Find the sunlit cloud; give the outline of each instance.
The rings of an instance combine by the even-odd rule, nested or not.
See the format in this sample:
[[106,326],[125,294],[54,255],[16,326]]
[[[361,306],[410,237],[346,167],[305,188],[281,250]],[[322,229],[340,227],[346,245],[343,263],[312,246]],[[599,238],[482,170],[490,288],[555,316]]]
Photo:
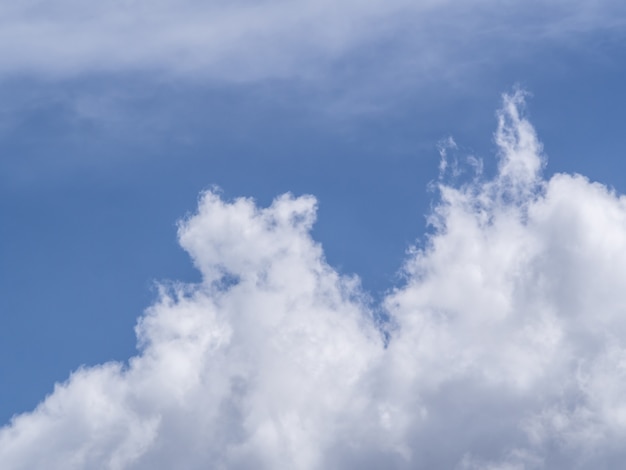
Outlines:
[[[624,458],[623,442],[626,432],[626,297],[626,198],[580,175],[542,176],[547,161],[534,129],[525,116],[523,91],[504,96],[495,137],[499,163],[494,177],[483,174],[479,160],[451,162],[454,139],[442,143],[442,174],[436,183],[440,197],[430,217],[431,231],[407,255],[403,283],[389,291],[379,306],[372,306],[356,277],[342,276],[326,263],[322,247],[309,235],[317,213],[315,197],[283,195],[263,209],[250,199],[224,200],[216,190],[202,194],[197,212],[179,223],[179,241],[203,276],[200,284],[164,284],[157,302],[147,310],[137,323],[139,353],[125,364],[114,362],[77,370],[32,412],[17,416],[0,431],[0,460],[7,469],[131,468],[136,469],[183,468],[391,468],[526,469],[615,468]],[[468,177],[459,179],[449,173],[456,168]],[[380,324],[380,310],[390,321]]]

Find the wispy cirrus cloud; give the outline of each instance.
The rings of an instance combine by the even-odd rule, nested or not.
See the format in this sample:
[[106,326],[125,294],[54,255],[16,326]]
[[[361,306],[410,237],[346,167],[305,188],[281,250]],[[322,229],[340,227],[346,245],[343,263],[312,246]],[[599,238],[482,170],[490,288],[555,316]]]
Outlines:
[[492,179],[477,171],[462,184],[447,183],[445,173],[438,182],[441,198],[431,217],[433,232],[407,256],[404,282],[386,295],[381,306],[390,318],[388,326],[378,324],[356,278],[339,276],[325,261],[322,249],[310,236],[317,203],[313,197],[280,196],[267,208],[258,208],[251,199],[223,200],[214,191],[202,195],[197,213],[180,223],[179,239],[204,277],[200,284],[164,286],[159,300],[139,320],[137,330],[140,352],[126,364],[109,363],[76,371],[32,412],[17,416],[0,431],[0,459],[6,469],[47,468],[277,468],[315,469],[326,468],[590,469],[614,467],[625,458],[622,444],[626,431],[626,324],[623,280],[626,276],[626,198],[579,175],[557,174],[546,180],[541,173],[546,161],[536,133],[524,115],[524,94],[505,95],[495,139],[499,149],[499,169]]
[[151,2],[141,0],[108,2],[92,5],[70,0],[57,0],[53,2],[32,1],[0,6],[0,73],[59,77],[126,71],[144,71],[189,78],[245,81],[269,78],[307,78],[324,76],[335,63],[359,61],[358,57],[367,57],[372,49],[389,47],[385,56],[403,70],[411,72],[413,82],[435,73],[438,78],[454,69],[468,65],[468,52],[482,53],[471,60],[490,61],[489,52],[505,45],[508,54],[548,39],[564,40],[581,33],[622,28],[625,10],[620,2],[605,0],[598,2],[497,2],[481,0],[460,3],[447,0],[413,1],[401,0],[361,2],[346,0],[339,2],[303,0],[294,1],[234,2],[188,0],[181,2],[166,0]]

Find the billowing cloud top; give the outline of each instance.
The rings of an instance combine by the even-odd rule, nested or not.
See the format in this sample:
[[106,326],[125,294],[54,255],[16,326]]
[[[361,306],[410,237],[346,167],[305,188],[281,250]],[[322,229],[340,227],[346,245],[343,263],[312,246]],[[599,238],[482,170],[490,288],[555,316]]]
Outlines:
[[314,197],[279,196],[269,208],[258,208],[250,198],[226,202],[214,191],[202,195],[197,213],[179,224],[179,240],[203,275],[201,284],[163,287],[160,298],[137,323],[140,352],[126,364],[109,363],[76,371],[32,412],[16,417],[0,431],[0,461],[3,469],[189,469],[328,468],[581,469],[618,468],[624,460],[626,431],[626,212],[626,198],[579,175],[558,174],[545,180],[541,173],[545,163],[540,142],[523,113],[523,92],[504,96],[495,140],[499,148],[499,168],[493,179],[477,173],[462,184],[449,184],[445,175],[438,181],[441,198],[431,217],[433,232],[407,256],[405,283],[388,293],[381,305],[390,319],[384,328],[377,322],[356,279],[338,275],[325,261],[321,247],[309,236],[317,208]]
[[[393,49],[402,49],[419,72],[426,73],[433,69],[447,71],[467,53],[468,47],[480,47],[481,55],[503,41],[519,45],[538,39],[571,37],[572,33],[623,27],[623,2],[611,0],[586,0],[546,2],[474,0],[463,2],[447,0],[375,0],[366,2],[351,0],[334,1],[326,0],[205,1],[193,0],[120,0],[94,3],[74,0],[25,0],[18,2],[4,2],[0,7],[0,75],[19,73],[64,77],[87,73],[130,71],[168,72],[180,76],[240,80],[251,80],[270,77],[308,77],[322,74],[325,66],[373,43],[394,43]],[[412,74],[413,81],[422,74]]]

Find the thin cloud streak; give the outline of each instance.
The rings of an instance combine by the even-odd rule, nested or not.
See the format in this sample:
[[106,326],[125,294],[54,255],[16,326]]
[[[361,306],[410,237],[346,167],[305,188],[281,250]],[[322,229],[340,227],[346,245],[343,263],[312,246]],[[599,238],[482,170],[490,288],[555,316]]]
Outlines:
[[58,0],[54,2],[32,1],[0,6],[0,72],[4,75],[23,74],[47,77],[70,77],[100,73],[141,71],[187,78],[244,81],[278,78],[323,78],[333,64],[353,60],[353,53],[367,50],[382,43],[392,45],[389,56],[410,57],[411,64],[395,64],[393,70],[411,71],[411,81],[449,74],[451,69],[467,66],[468,51],[480,51],[482,60],[490,60],[485,54],[504,43],[510,54],[527,44],[548,40],[568,40],[582,33],[618,29],[623,26],[624,10],[620,3],[609,0],[598,2],[504,2],[477,0],[462,4],[446,0],[418,1],[396,0],[361,2],[346,0],[339,2],[305,0],[252,2],[200,2],[196,0],[147,2],[143,0],[107,2],[95,5],[69,0]]
[[[626,277],[626,198],[579,175],[557,174],[547,180],[541,175],[546,162],[539,139],[524,113],[524,94],[520,91],[504,96],[494,140],[499,147],[497,173],[491,179],[482,174],[480,162],[447,161],[437,183],[441,197],[430,218],[433,232],[407,255],[404,283],[388,293],[381,305],[391,320],[382,332],[356,278],[341,276],[325,262],[322,247],[309,236],[317,208],[313,196],[280,195],[268,208],[258,208],[252,199],[223,200],[215,191],[202,194],[197,212],[179,224],[179,240],[203,276],[201,284],[163,286],[159,300],[140,318],[136,329],[140,352],[126,364],[109,363],[76,371],[32,412],[17,416],[0,431],[0,459],[5,469],[50,468],[158,469],[163,468],[396,468],[454,468],[468,470],[614,468],[626,458],[622,445],[626,432],[626,323],[623,281]],[[460,184],[449,183],[465,166],[469,172]]]

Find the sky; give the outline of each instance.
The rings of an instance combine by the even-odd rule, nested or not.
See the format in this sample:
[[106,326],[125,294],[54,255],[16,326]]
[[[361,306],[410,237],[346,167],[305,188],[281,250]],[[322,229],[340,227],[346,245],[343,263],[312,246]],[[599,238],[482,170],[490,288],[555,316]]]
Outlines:
[[329,468],[502,470],[615,468],[625,459],[626,407],[626,175],[623,105],[626,101],[626,5],[619,1],[370,0],[115,1],[92,4],[71,0],[0,2],[0,461],[5,469]]

